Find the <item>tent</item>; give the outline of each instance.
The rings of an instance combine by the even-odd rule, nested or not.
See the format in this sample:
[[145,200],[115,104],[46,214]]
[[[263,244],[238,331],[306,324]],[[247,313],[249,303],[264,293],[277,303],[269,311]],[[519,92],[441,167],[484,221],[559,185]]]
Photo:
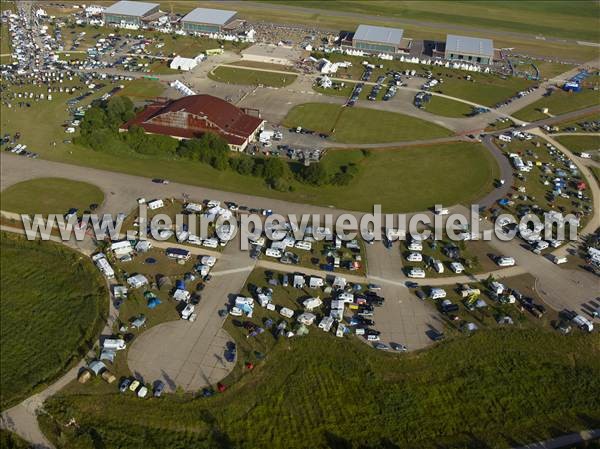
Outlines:
[[[131,323],[132,327],[138,329],[143,326],[144,326],[146,322],[146,318],[144,315],[140,315]],[[155,296],[153,299],[157,299]]]
[[148,308],[153,309],[162,303],[158,297],[155,296],[149,299],[147,304]]

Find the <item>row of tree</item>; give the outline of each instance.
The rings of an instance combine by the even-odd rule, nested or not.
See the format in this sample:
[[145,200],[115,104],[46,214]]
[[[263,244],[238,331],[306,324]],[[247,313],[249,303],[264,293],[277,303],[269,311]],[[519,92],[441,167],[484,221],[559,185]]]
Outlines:
[[138,126],[131,126],[126,133],[119,133],[119,126],[135,116],[135,107],[128,97],[115,96],[106,101],[94,103],[87,112],[81,124],[81,132],[75,142],[87,146],[96,151],[109,152],[119,154],[135,154],[170,159],[185,159],[202,162],[222,171],[231,169],[242,175],[263,178],[268,185],[274,189],[281,191],[293,190],[294,181],[316,186],[333,185],[348,185],[359,170],[353,163],[343,166],[336,172],[331,174],[322,163],[314,163],[306,166],[295,163],[289,163],[279,158],[256,158],[241,154],[231,153],[227,141],[217,134],[207,132],[200,137],[181,141],[168,136],[145,133],[144,129]]

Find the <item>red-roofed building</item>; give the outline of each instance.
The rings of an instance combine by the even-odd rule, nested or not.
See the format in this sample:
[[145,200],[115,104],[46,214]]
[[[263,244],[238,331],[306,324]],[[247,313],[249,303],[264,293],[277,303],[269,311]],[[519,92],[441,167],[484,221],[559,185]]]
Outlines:
[[213,132],[223,137],[228,143],[232,150],[241,151],[245,149],[249,142],[253,141],[265,122],[259,117],[254,116],[222,99],[209,95],[193,95],[174,100],[158,101],[148,106],[133,118],[121,126],[121,130],[127,130],[134,125],[140,126],[148,133],[167,135],[180,139],[187,139],[199,137],[206,132]]

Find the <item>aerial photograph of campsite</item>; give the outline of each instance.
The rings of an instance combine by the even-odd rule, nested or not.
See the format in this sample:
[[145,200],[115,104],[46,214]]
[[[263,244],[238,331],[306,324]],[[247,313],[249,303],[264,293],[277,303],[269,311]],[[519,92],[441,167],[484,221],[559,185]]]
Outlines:
[[600,0],[0,0],[0,449],[600,449]]

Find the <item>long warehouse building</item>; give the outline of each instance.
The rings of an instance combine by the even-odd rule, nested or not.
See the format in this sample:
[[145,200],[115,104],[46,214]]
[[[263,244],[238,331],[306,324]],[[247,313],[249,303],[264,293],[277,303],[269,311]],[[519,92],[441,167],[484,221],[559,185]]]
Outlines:
[[376,26],[366,25],[359,25],[352,39],[352,48],[371,53],[388,53],[393,54],[410,51],[411,39],[403,39],[403,29]]
[[489,64],[493,62],[494,54],[493,40],[489,39],[455,35],[447,35],[445,50],[445,59],[479,63],[482,64]]
[[105,9],[103,14],[105,23],[108,25],[129,26],[142,26],[142,21],[146,18],[158,12],[160,4],[125,0],[122,0],[112,5]]
[[233,11],[216,9],[200,8],[196,8],[181,19],[182,29],[187,32],[192,33],[219,33],[237,17],[237,12]]

